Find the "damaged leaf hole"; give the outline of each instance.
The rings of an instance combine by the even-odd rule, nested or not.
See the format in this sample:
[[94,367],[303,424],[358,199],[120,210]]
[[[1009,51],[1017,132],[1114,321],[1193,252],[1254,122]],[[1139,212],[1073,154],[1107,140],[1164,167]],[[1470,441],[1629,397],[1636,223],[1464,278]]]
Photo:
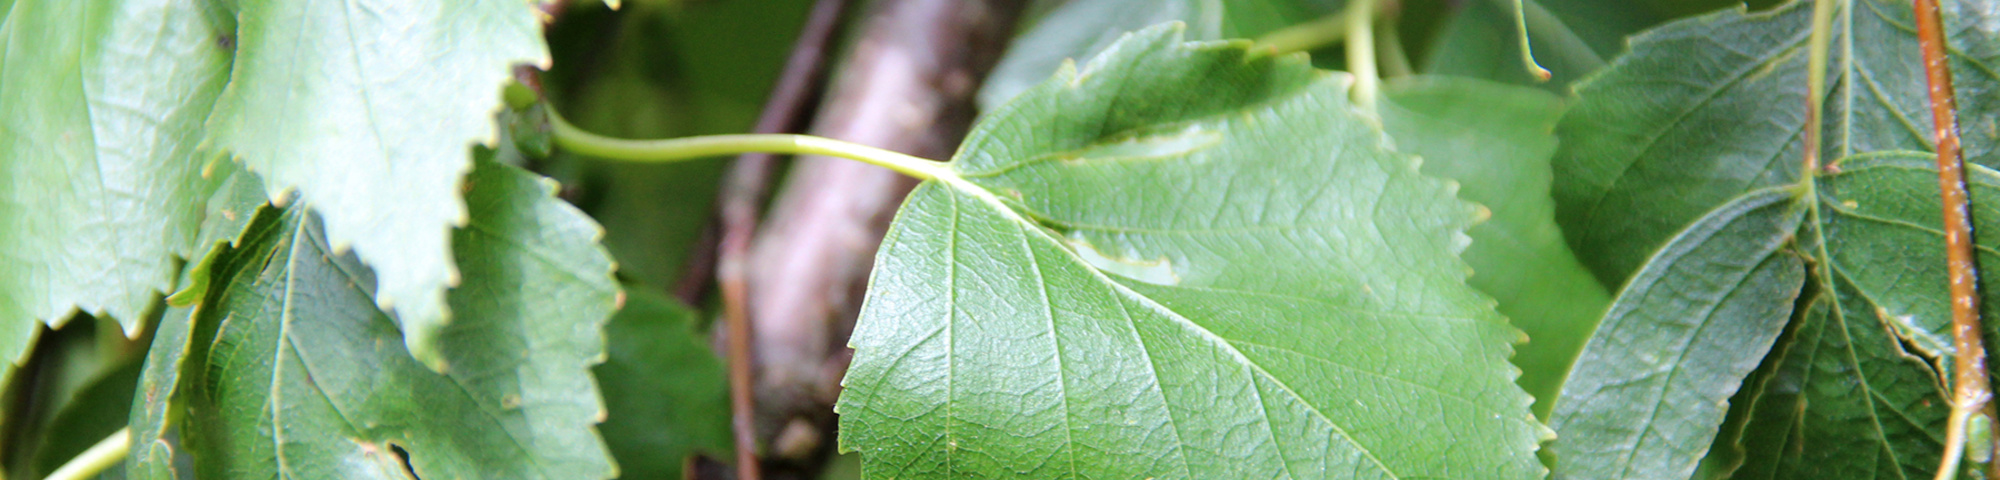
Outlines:
[[[361,447],[363,455],[381,462],[387,459],[381,447],[386,445],[388,453],[392,454],[396,463],[395,467],[401,470],[407,478],[420,480],[421,478],[414,470],[409,452],[399,444],[393,441],[378,443],[357,440],[357,444]],[[384,469],[389,468],[389,465],[383,464]]]

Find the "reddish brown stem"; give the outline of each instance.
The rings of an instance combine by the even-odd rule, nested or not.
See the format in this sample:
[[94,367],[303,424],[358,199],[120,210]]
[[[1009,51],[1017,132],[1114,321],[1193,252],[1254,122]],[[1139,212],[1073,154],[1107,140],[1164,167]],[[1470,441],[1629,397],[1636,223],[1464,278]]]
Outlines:
[[[758,218],[758,206],[765,196],[774,158],[769,153],[741,155],[733,165],[724,184],[720,207],[723,230],[720,240],[716,277],[721,289],[728,331],[728,358],[737,476],[738,480],[759,480],[761,476],[758,447],[751,338],[753,334],[748,313],[748,297],[744,266]],[[773,94],[768,100],[754,128],[756,133],[788,133],[801,127],[802,112],[816,93],[823,67],[824,52],[845,6],[845,0],[818,0],[796,42]]]
[[[1913,0],[1919,41],[1925,67],[1936,142],[1937,162],[1943,210],[1952,316],[1952,330],[1956,349],[1953,385],[1952,414],[1947,435],[1949,449],[1946,456],[1951,457],[1966,444],[1966,424],[1975,412],[1993,418],[1993,412],[1979,312],[1977,274],[1967,191],[1964,178],[1953,85],[1947,62],[1947,45],[1936,0]],[[1954,470],[1958,458],[1945,458],[1943,470]],[[1949,471],[1940,471],[1939,476],[1956,474]]]

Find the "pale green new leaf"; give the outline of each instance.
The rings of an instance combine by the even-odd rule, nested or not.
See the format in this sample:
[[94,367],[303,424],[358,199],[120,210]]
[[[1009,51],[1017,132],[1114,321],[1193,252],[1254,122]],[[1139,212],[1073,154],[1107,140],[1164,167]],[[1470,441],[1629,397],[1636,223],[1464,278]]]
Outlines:
[[[187,407],[178,425],[200,478],[405,478],[398,450],[408,453],[409,467],[421,478],[608,478],[616,471],[591,425],[604,414],[588,369],[603,354],[600,327],[616,302],[609,258],[594,242],[601,231],[580,213],[552,197],[552,185],[516,169],[481,159],[467,181],[471,222],[457,230],[452,241],[468,281],[449,295],[458,318],[437,337],[448,374],[437,374],[408,355],[396,327],[368,294],[374,278],[351,256],[334,253],[305,205],[262,212],[250,226],[238,246],[215,261],[214,286],[195,310],[183,377],[176,383]],[[141,397],[161,401],[150,372]],[[134,474],[166,472],[142,460]],[[171,361],[147,366],[149,371],[170,369]],[[138,451],[153,459],[162,449],[149,447]]]
[[1400,150],[1422,157],[1422,173],[1459,182],[1458,197],[1489,207],[1492,217],[1466,231],[1474,242],[1462,255],[1475,272],[1468,283],[1498,300],[1496,308],[1529,337],[1510,360],[1524,371],[1517,382],[1536,398],[1535,413],[1545,419],[1567,371],[1609,303],[1611,297],[1572,254],[1554,220],[1549,159],[1557,145],[1551,131],[1563,108],[1558,98],[1539,91],[1469,79],[1445,77],[1418,77],[1388,84],[1381,107],[1384,126]]
[[[1750,13],[1738,8],[1670,24],[1634,37],[1631,53],[1619,58],[1610,69],[1578,86],[1579,99],[1558,129],[1564,141],[1556,159],[1558,217],[1578,254],[1607,285],[1618,285],[1673,233],[1705,212],[1751,190],[1798,181],[1804,153],[1808,47],[1813,2],[1796,2],[1770,11]],[[1833,23],[1821,164],[1858,152],[1930,149],[1930,117],[1909,3],[1888,0],[1853,0],[1840,7]],[[1967,161],[2000,166],[2000,115],[1991,115],[2000,104],[1993,60],[2000,57],[2000,12],[1973,0],[1945,1],[1947,32],[1955,49],[1953,61]]]
[[171,289],[177,272],[175,257],[189,256],[211,180],[203,175],[195,144],[210,107],[226,81],[229,50],[216,43],[217,34],[233,28],[227,14],[200,2],[160,0],[22,0],[9,5],[0,24],[0,146],[0,361],[19,361],[39,323],[58,325],[77,310],[116,318],[129,332],[139,328],[141,313],[156,296]]
[[1704,456],[1727,410],[1728,401],[1749,373],[1757,367],[1787,323],[1806,277],[1802,257],[1786,250],[1806,211],[1790,190],[1766,190],[1747,195],[1708,214],[1673,239],[1635,277],[1612,306],[1568,377],[1549,423],[1559,434],[1551,449],[1556,455],[1555,477],[1570,479],[1687,479]]
[[534,10],[519,0],[373,0],[338,2],[243,0],[234,3],[238,26],[228,84],[208,120],[207,140],[230,152],[263,177],[272,199],[293,188],[324,218],[329,241],[337,252],[351,247],[379,276],[375,302],[393,312],[415,356],[436,368],[442,363],[438,338],[448,318],[445,290],[460,280],[453,259],[452,228],[467,222],[460,178],[473,167],[466,150],[475,142],[490,143],[498,134],[490,116],[500,108],[499,88],[515,63],[548,63]]
[[1446,183],[1419,175],[1414,157],[1393,150],[1381,129],[1348,103],[1349,77],[1312,70],[1303,56],[1269,57],[1248,52],[1244,43],[1182,43],[1179,26],[1150,27],[1114,45],[1080,72],[1065,71],[988,115],[972,132],[947,173],[918,187],[900,212],[881,252],[853,344],[857,350],[839,406],[843,450],[860,452],[870,478],[1537,478],[1544,472],[1533,453],[1548,431],[1536,422],[1506,360],[1517,334],[1465,280],[1466,265],[1458,258],[1474,208],[1453,198]]

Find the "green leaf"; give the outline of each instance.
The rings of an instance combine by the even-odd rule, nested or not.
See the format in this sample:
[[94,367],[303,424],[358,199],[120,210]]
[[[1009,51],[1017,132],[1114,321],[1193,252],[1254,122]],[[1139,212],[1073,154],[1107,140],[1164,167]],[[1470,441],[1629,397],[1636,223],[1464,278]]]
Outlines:
[[[1913,152],[1887,152],[1843,159],[1840,173],[1819,178],[1821,223],[1816,229],[1825,238],[1819,314],[1802,318],[1784,356],[1764,367],[1771,372],[1745,428],[1743,472],[1774,478],[1804,478],[1930,476],[1937,467],[1948,409],[1943,378],[1949,378],[1952,353],[1940,203],[1932,155]],[[2000,175],[1985,167],[1967,166],[1967,178],[1980,231],[2000,230]],[[2000,316],[2000,309],[1988,304],[2000,300],[2000,278],[1986,274],[1981,280],[1982,317]],[[1994,250],[2000,239],[1977,237],[1981,263],[2000,262]],[[1789,434],[1754,433],[1779,430]]]
[[601,231],[583,215],[552,197],[552,185],[516,169],[481,159],[467,180],[470,223],[454,233],[453,243],[467,280],[448,297],[459,318],[440,333],[438,347],[447,364],[445,375],[424,367],[405,351],[398,330],[367,293],[374,280],[352,255],[336,254],[304,204],[258,215],[237,247],[214,263],[216,286],[196,310],[184,378],[177,382],[187,407],[179,426],[200,477],[403,478],[403,452],[416,475],[425,478],[608,478],[615,470],[591,425],[604,414],[587,368],[602,354],[600,325],[611,312],[616,294],[609,258],[593,243]]
[[[160,321],[144,361],[129,411],[128,427],[131,431],[133,443],[126,461],[127,477],[137,480],[171,480],[193,476],[177,470],[175,459],[182,454],[175,451],[180,447],[176,425],[185,416],[180,382],[192,338],[191,327],[195,320],[193,307],[176,307],[168,310]],[[256,216],[262,218],[273,215],[265,212]]]
[[341,2],[235,1],[238,26],[228,85],[208,119],[207,140],[232,153],[262,176],[273,200],[294,189],[323,216],[329,242],[337,252],[351,247],[378,275],[375,302],[394,313],[413,355],[436,368],[442,360],[440,350],[448,313],[445,290],[461,279],[452,257],[452,228],[468,221],[460,178],[474,166],[466,153],[472,142],[492,143],[498,132],[490,117],[501,107],[500,89],[516,63],[548,64],[534,9],[517,0]]
[[1790,318],[1806,276],[1801,256],[1785,250],[1806,213],[1790,190],[1764,190],[1740,198],[1697,221],[1660,251],[1621,293],[1571,372],[1549,422],[1559,435],[1553,446],[1559,478],[1688,479],[1707,451],[1728,408],[1728,401],[1749,373],[1758,366]]
[[1244,42],[1181,44],[1180,26],[1149,28],[1112,46],[1081,72],[1065,71],[993,112],[975,127],[947,173],[912,192],[884,243],[853,343],[856,353],[839,406],[843,450],[861,452],[870,478],[1034,477],[1039,478],[1412,478],[1432,477],[1533,478],[1544,473],[1533,452],[1548,432],[1533,419],[1507,358],[1517,335],[1464,280],[1466,265],[1457,258],[1474,211],[1439,181],[1419,176],[1413,157],[1392,150],[1380,129],[1348,104],[1349,77],[1312,70],[1303,56],[1269,57],[1247,52]]
[[627,289],[624,305],[605,327],[608,359],[592,370],[601,384],[609,417],[600,428],[611,451],[618,460],[622,479],[684,479],[682,469],[689,456],[701,451],[723,459],[732,451],[728,383],[722,363],[696,328],[697,312],[673,299],[647,291]]
[[991,111],[1040,83],[1067,62],[1082,62],[1090,59],[1130,32],[1161,23],[1178,21],[1187,25],[1189,40],[1216,40],[1228,38],[1252,38],[1335,11],[1345,4],[1343,0],[1072,0],[1049,12],[1011,42],[1001,60],[983,83],[978,99],[983,111]]
[[182,472],[175,460],[179,433],[170,429],[181,418],[185,403],[178,387],[190,346],[196,304],[207,299],[217,260],[232,257],[252,219],[277,215],[269,209],[261,183],[255,175],[230,162],[218,162],[211,166],[211,174],[220,178],[219,185],[206,203],[205,213],[196,238],[198,260],[182,270],[181,290],[168,298],[169,307],[154,328],[153,337],[143,362],[128,411],[127,427],[132,431],[133,445],[126,462],[127,476],[136,479],[172,479],[192,476],[192,472]]
[[201,2],[146,0],[24,0],[10,4],[0,25],[0,86],[0,171],[0,238],[0,361],[17,362],[24,355],[38,323],[59,325],[77,310],[116,318],[130,334],[139,329],[142,313],[154,297],[171,289],[177,270],[175,257],[189,257],[211,181],[202,174],[195,143],[209,107],[224,86],[230,52],[216,44],[217,33],[233,28],[226,15]]
[[133,332],[139,312],[154,295],[168,291],[175,276],[175,256],[190,260],[202,205],[217,178],[205,175],[211,150],[230,152],[266,178],[271,199],[295,188],[322,211],[338,251],[351,245],[382,274],[379,299],[408,327],[414,352],[434,366],[439,360],[429,340],[447,320],[444,290],[458,281],[449,245],[450,227],[466,222],[459,181],[470,167],[466,146],[495,136],[489,117],[501,104],[495,92],[516,62],[547,63],[533,8],[507,0],[334,3],[247,0],[239,2],[175,2],[155,0],[10,1],[0,32],[1,109],[12,112],[0,127],[0,175],[20,180],[0,188],[0,302],[0,356],[18,359],[37,320],[57,325],[74,310],[109,314]]
[[[1753,189],[1798,182],[1803,155],[1807,67],[1812,2],[1798,2],[1766,12],[1747,13],[1741,7],[1670,24],[1633,38],[1631,54],[1619,58],[1610,69],[1578,86],[1579,99],[1558,128],[1564,143],[1556,159],[1558,216],[1576,251],[1606,285],[1620,284],[1672,234],[1705,212]],[[1843,7],[1834,23],[1823,138],[1822,163],[1860,152],[1930,149],[1928,102],[1908,4],[1884,0],[1856,0]],[[1990,26],[2000,21],[2000,13],[1965,1],[1947,1],[1947,31],[1956,50],[1953,59],[1967,160],[1989,166],[2000,165],[2000,116],[1986,114],[2000,107],[2000,96],[1983,94],[2000,84],[1991,67],[2000,55],[2000,40]]]
[[1549,161],[1557,143],[1550,131],[1563,110],[1559,99],[1539,91],[1473,80],[1444,77],[1418,77],[1388,84],[1381,107],[1384,127],[1402,150],[1423,157],[1422,173],[1459,182],[1458,196],[1490,208],[1492,218],[1466,231],[1473,241],[1463,256],[1474,272],[1469,284],[1497,300],[1497,309],[1526,334],[1530,340],[1518,347],[1512,362],[1524,370],[1517,382],[1538,399],[1534,410],[1545,419],[1567,371],[1610,301],[1610,296],[1571,253],[1555,223]]
[[1797,331],[1781,357],[1766,367],[1776,371],[1756,399],[1742,442],[1745,461],[1734,478],[1930,478],[1937,469],[1947,408],[1935,379],[1921,361],[1897,351],[1895,341],[1878,324],[1845,322],[1833,311],[1842,309],[1823,297],[1809,315],[1797,320]]
[[[1735,397],[1738,415],[1710,465],[1722,472],[1766,478],[1904,478],[1930,476],[1938,464],[1947,407],[1943,390],[1951,368],[1947,285],[1934,155],[1913,150],[1928,148],[1930,127],[1924,77],[1905,4],[1873,0],[1835,3],[1828,47],[1831,91],[1814,101],[1825,110],[1817,168],[1803,172],[1806,106],[1771,99],[1806,98],[1811,6],[1801,3],[1757,13],[1728,11],[1673,24],[1641,36],[1630,55],[1579,90],[1579,101],[1559,131],[1567,143],[1557,158],[1559,216],[1582,257],[1609,259],[1592,265],[1603,281],[1621,281],[1638,252],[1651,252],[1662,230],[1687,222],[1692,213],[1740,196],[1744,190],[1774,186],[1802,193],[1796,203],[1808,212],[1792,250],[1813,267],[1806,288],[1812,308],[1800,315],[1751,379],[1756,382]],[[1994,60],[2000,50],[1993,28],[2000,14],[1974,2],[1947,2],[1945,14],[1953,55],[1968,160],[1980,164],[1999,163],[2000,133],[1994,126]],[[2000,175],[1974,164],[1967,169],[1980,231],[2000,228],[1990,217],[2000,216]],[[1982,279],[1983,302],[2000,301],[2000,282]],[[1725,418],[1710,411],[1694,426],[1705,432]],[[1980,241],[1981,260],[1994,263],[1996,241]],[[1644,419],[1628,415],[1626,428],[1645,428]],[[2000,314],[1990,304],[1982,315]],[[1719,282],[1698,276],[1687,281]]]

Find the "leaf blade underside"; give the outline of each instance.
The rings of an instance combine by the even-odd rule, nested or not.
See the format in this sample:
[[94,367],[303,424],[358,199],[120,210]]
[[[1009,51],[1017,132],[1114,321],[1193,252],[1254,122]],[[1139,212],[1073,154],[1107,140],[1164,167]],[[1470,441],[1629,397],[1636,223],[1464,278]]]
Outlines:
[[1206,478],[1408,478],[1434,476],[1536,477],[1543,471],[1532,453],[1547,431],[1534,420],[1506,358],[1516,334],[1464,280],[1465,265],[1457,259],[1473,209],[1451,197],[1443,182],[1419,176],[1413,158],[1390,149],[1379,126],[1350,109],[1346,77],[1313,71],[1302,56],[1262,57],[1229,43],[1181,44],[1178,27],[1154,27],[1120,41],[1081,72],[1063,72],[983,119],[952,164],[955,173],[913,191],[885,242],[853,342],[856,352],[839,405],[843,449],[860,451],[869,477]]
[[[1564,141],[1556,159],[1558,216],[1578,253],[1608,286],[1621,284],[1665,239],[1702,214],[1750,190],[1801,182],[1811,2],[1795,2],[1766,11],[1747,12],[1741,7],[1672,23],[1633,37],[1631,52],[1577,87],[1579,100],[1558,127]],[[1835,15],[1822,139],[1822,164],[1865,152],[1930,149],[1928,100],[1907,6],[1888,0],[1851,0]],[[2000,164],[2000,119],[1991,114],[2000,98],[1982,93],[2000,83],[1993,67],[2000,54],[2000,32],[1993,31],[1999,14],[1982,9],[1977,2],[1943,2],[1953,47],[1952,70],[1957,73],[1966,160],[1990,167]]]
[[[251,224],[239,247],[215,264],[218,287],[195,310],[179,392],[169,393],[185,397],[185,417],[177,424],[200,477],[403,478],[405,467],[397,449],[408,453],[409,467],[424,478],[608,478],[616,471],[592,426],[604,412],[588,368],[603,353],[599,327],[616,302],[610,260],[594,242],[601,231],[583,215],[556,199],[544,180],[482,159],[468,180],[471,223],[456,232],[455,245],[468,273],[466,285],[452,291],[451,302],[463,315],[440,334],[440,349],[455,362],[445,375],[431,371],[407,354],[395,325],[376,307],[366,288],[373,280],[351,255],[335,255],[303,205],[267,211]],[[162,474],[173,452],[150,448],[134,473]]]
[[0,112],[0,179],[0,236],[0,361],[20,361],[40,323],[59,325],[76,310],[113,317],[132,334],[141,325],[141,314],[155,296],[170,291],[177,273],[175,259],[190,257],[205,198],[215,182],[201,168],[210,155],[198,153],[195,142],[206,114],[227,80],[228,52],[214,43],[217,32],[231,28],[225,15],[205,3],[146,0],[66,1],[27,0],[11,4],[0,22]]
[[446,362],[431,340],[445,328],[449,314],[445,291],[461,279],[452,254],[452,228],[467,222],[467,203],[460,198],[462,177],[474,167],[467,150],[474,142],[492,144],[498,132],[490,117],[502,106],[497,90],[517,63],[548,64],[548,54],[533,9],[511,0],[312,2],[246,0],[237,4],[238,31],[229,87],[223,92],[207,122],[206,140],[231,153],[263,178],[273,200],[294,189],[322,215],[330,243],[341,252],[350,246],[377,274],[376,301],[394,314],[413,355],[436,368]]
[[[1558,160],[1560,217],[1579,252],[1613,252],[1615,257],[1591,265],[1603,282],[1621,281],[1639,252],[1651,252],[1661,232],[1685,222],[1690,213],[1767,186],[1802,192],[1794,202],[1809,213],[1790,249],[1810,266],[1805,297],[1771,353],[1731,399],[1730,432],[1714,442],[1713,472],[1758,478],[1926,478],[1938,465],[1947,406],[1943,389],[1951,354],[1937,175],[1929,149],[1926,88],[1906,5],[1876,0],[1836,2],[1829,49],[1830,91],[1816,103],[1823,108],[1819,169],[1802,173],[1806,104],[1770,100],[1804,97],[1811,4],[1799,2],[1762,12],[1726,11],[1671,24],[1634,39],[1633,53],[1579,89],[1579,100],[1560,130],[1566,143]],[[1989,168],[2000,139],[1992,124],[1994,73],[1996,13],[1976,2],[1954,1],[1944,5],[1962,116],[1978,119],[1961,126],[1967,143],[1968,174],[1976,220],[1983,229],[2000,210],[2000,180]],[[1989,280],[1981,280],[1986,302],[2000,300]],[[1991,256],[1998,241],[1979,240],[1980,256]],[[1732,321],[1763,325],[1768,316],[1740,316]],[[1704,414],[1701,432],[1724,419]],[[1744,379],[1732,370],[1720,383]],[[1706,435],[1679,439],[1708,444]],[[1697,276],[1683,281],[1715,281]]]
[[1787,324],[1806,277],[1803,259],[1786,250],[1806,211],[1793,201],[1794,192],[1764,189],[1713,211],[1680,234],[1638,273],[1607,314],[1569,377],[1549,422],[1559,435],[1551,450],[1557,455],[1557,478],[1684,479],[1693,473],[1718,431],[1730,398],[1764,357]]

